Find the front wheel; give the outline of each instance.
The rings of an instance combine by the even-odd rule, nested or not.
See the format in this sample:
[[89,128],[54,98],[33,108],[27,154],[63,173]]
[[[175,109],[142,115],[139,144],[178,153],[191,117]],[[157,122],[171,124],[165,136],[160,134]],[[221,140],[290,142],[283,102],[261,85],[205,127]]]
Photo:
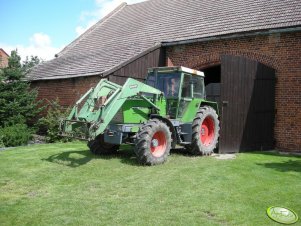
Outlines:
[[137,134],[137,137],[135,143],[135,153],[138,159],[141,164],[150,165],[155,165],[164,163],[167,159],[170,152],[171,144],[171,134],[168,126],[161,121],[157,119],[152,119],[142,126]]
[[218,117],[215,110],[211,107],[207,106],[203,106],[205,107],[201,107],[193,121],[192,126],[192,139],[191,143],[188,148],[192,154],[199,155],[209,155],[213,153],[213,151],[216,147],[218,142],[219,132],[219,122]]

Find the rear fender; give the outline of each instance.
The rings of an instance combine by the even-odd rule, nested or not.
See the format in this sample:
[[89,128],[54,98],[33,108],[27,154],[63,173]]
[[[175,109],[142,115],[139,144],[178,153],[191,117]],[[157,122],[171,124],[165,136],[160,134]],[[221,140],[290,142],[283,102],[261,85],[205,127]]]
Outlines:
[[205,100],[200,103],[200,107],[205,106],[209,106],[212,107],[216,112],[218,116],[219,114],[218,104],[215,102],[207,101]]

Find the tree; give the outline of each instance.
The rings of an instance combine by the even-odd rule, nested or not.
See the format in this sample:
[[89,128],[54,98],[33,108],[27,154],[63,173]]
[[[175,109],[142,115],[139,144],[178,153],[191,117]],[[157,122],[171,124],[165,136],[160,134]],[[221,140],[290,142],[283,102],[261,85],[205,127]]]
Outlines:
[[29,72],[33,67],[41,63],[41,59],[36,56],[31,56],[29,60],[29,57],[27,56],[25,61],[23,61],[23,63],[22,68],[25,74]]
[[8,60],[8,66],[0,71],[0,127],[21,123],[30,122],[40,111],[39,107],[38,109],[39,102],[36,101],[37,95],[37,91],[30,88],[29,82],[25,80],[25,75],[32,67],[36,65],[40,62],[39,58],[35,57],[27,58],[25,62],[21,65],[21,58],[18,54],[17,50],[13,50]]

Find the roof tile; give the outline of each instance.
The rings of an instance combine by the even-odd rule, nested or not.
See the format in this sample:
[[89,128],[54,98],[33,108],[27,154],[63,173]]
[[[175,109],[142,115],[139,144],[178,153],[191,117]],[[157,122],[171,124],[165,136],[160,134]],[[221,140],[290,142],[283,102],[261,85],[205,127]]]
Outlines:
[[122,4],[107,16],[92,27],[58,54],[58,57],[50,61],[45,62],[32,70],[28,77],[32,80],[64,78],[72,77],[85,76],[104,73],[127,61],[146,50],[162,42],[186,40],[218,36],[236,33],[297,26],[301,25],[301,0],[244,0],[150,0],[144,2],[131,5]]

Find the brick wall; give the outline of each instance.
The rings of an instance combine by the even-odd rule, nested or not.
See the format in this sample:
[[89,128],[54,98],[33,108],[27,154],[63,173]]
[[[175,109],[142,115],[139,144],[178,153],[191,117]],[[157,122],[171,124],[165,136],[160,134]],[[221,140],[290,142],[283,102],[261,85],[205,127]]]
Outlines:
[[8,55],[5,53],[0,49],[0,68],[4,68],[8,66]]
[[33,81],[30,87],[38,89],[38,99],[44,100],[47,104],[47,100],[54,100],[58,98],[61,105],[66,107],[74,105],[75,102],[87,91],[92,87],[99,82],[100,78],[99,76],[93,76],[89,77],[83,77],[68,79],[51,80],[37,81]]
[[207,67],[220,64],[220,55],[227,54],[241,56],[255,60],[273,68],[276,70],[276,95],[275,99],[276,103],[275,130],[276,148],[283,150],[301,151],[301,56],[301,32],[296,33],[278,34],[263,36],[248,37],[243,38],[205,42],[171,47],[167,47],[167,54],[166,62],[168,66],[179,65],[185,66],[196,69],[203,69]]

